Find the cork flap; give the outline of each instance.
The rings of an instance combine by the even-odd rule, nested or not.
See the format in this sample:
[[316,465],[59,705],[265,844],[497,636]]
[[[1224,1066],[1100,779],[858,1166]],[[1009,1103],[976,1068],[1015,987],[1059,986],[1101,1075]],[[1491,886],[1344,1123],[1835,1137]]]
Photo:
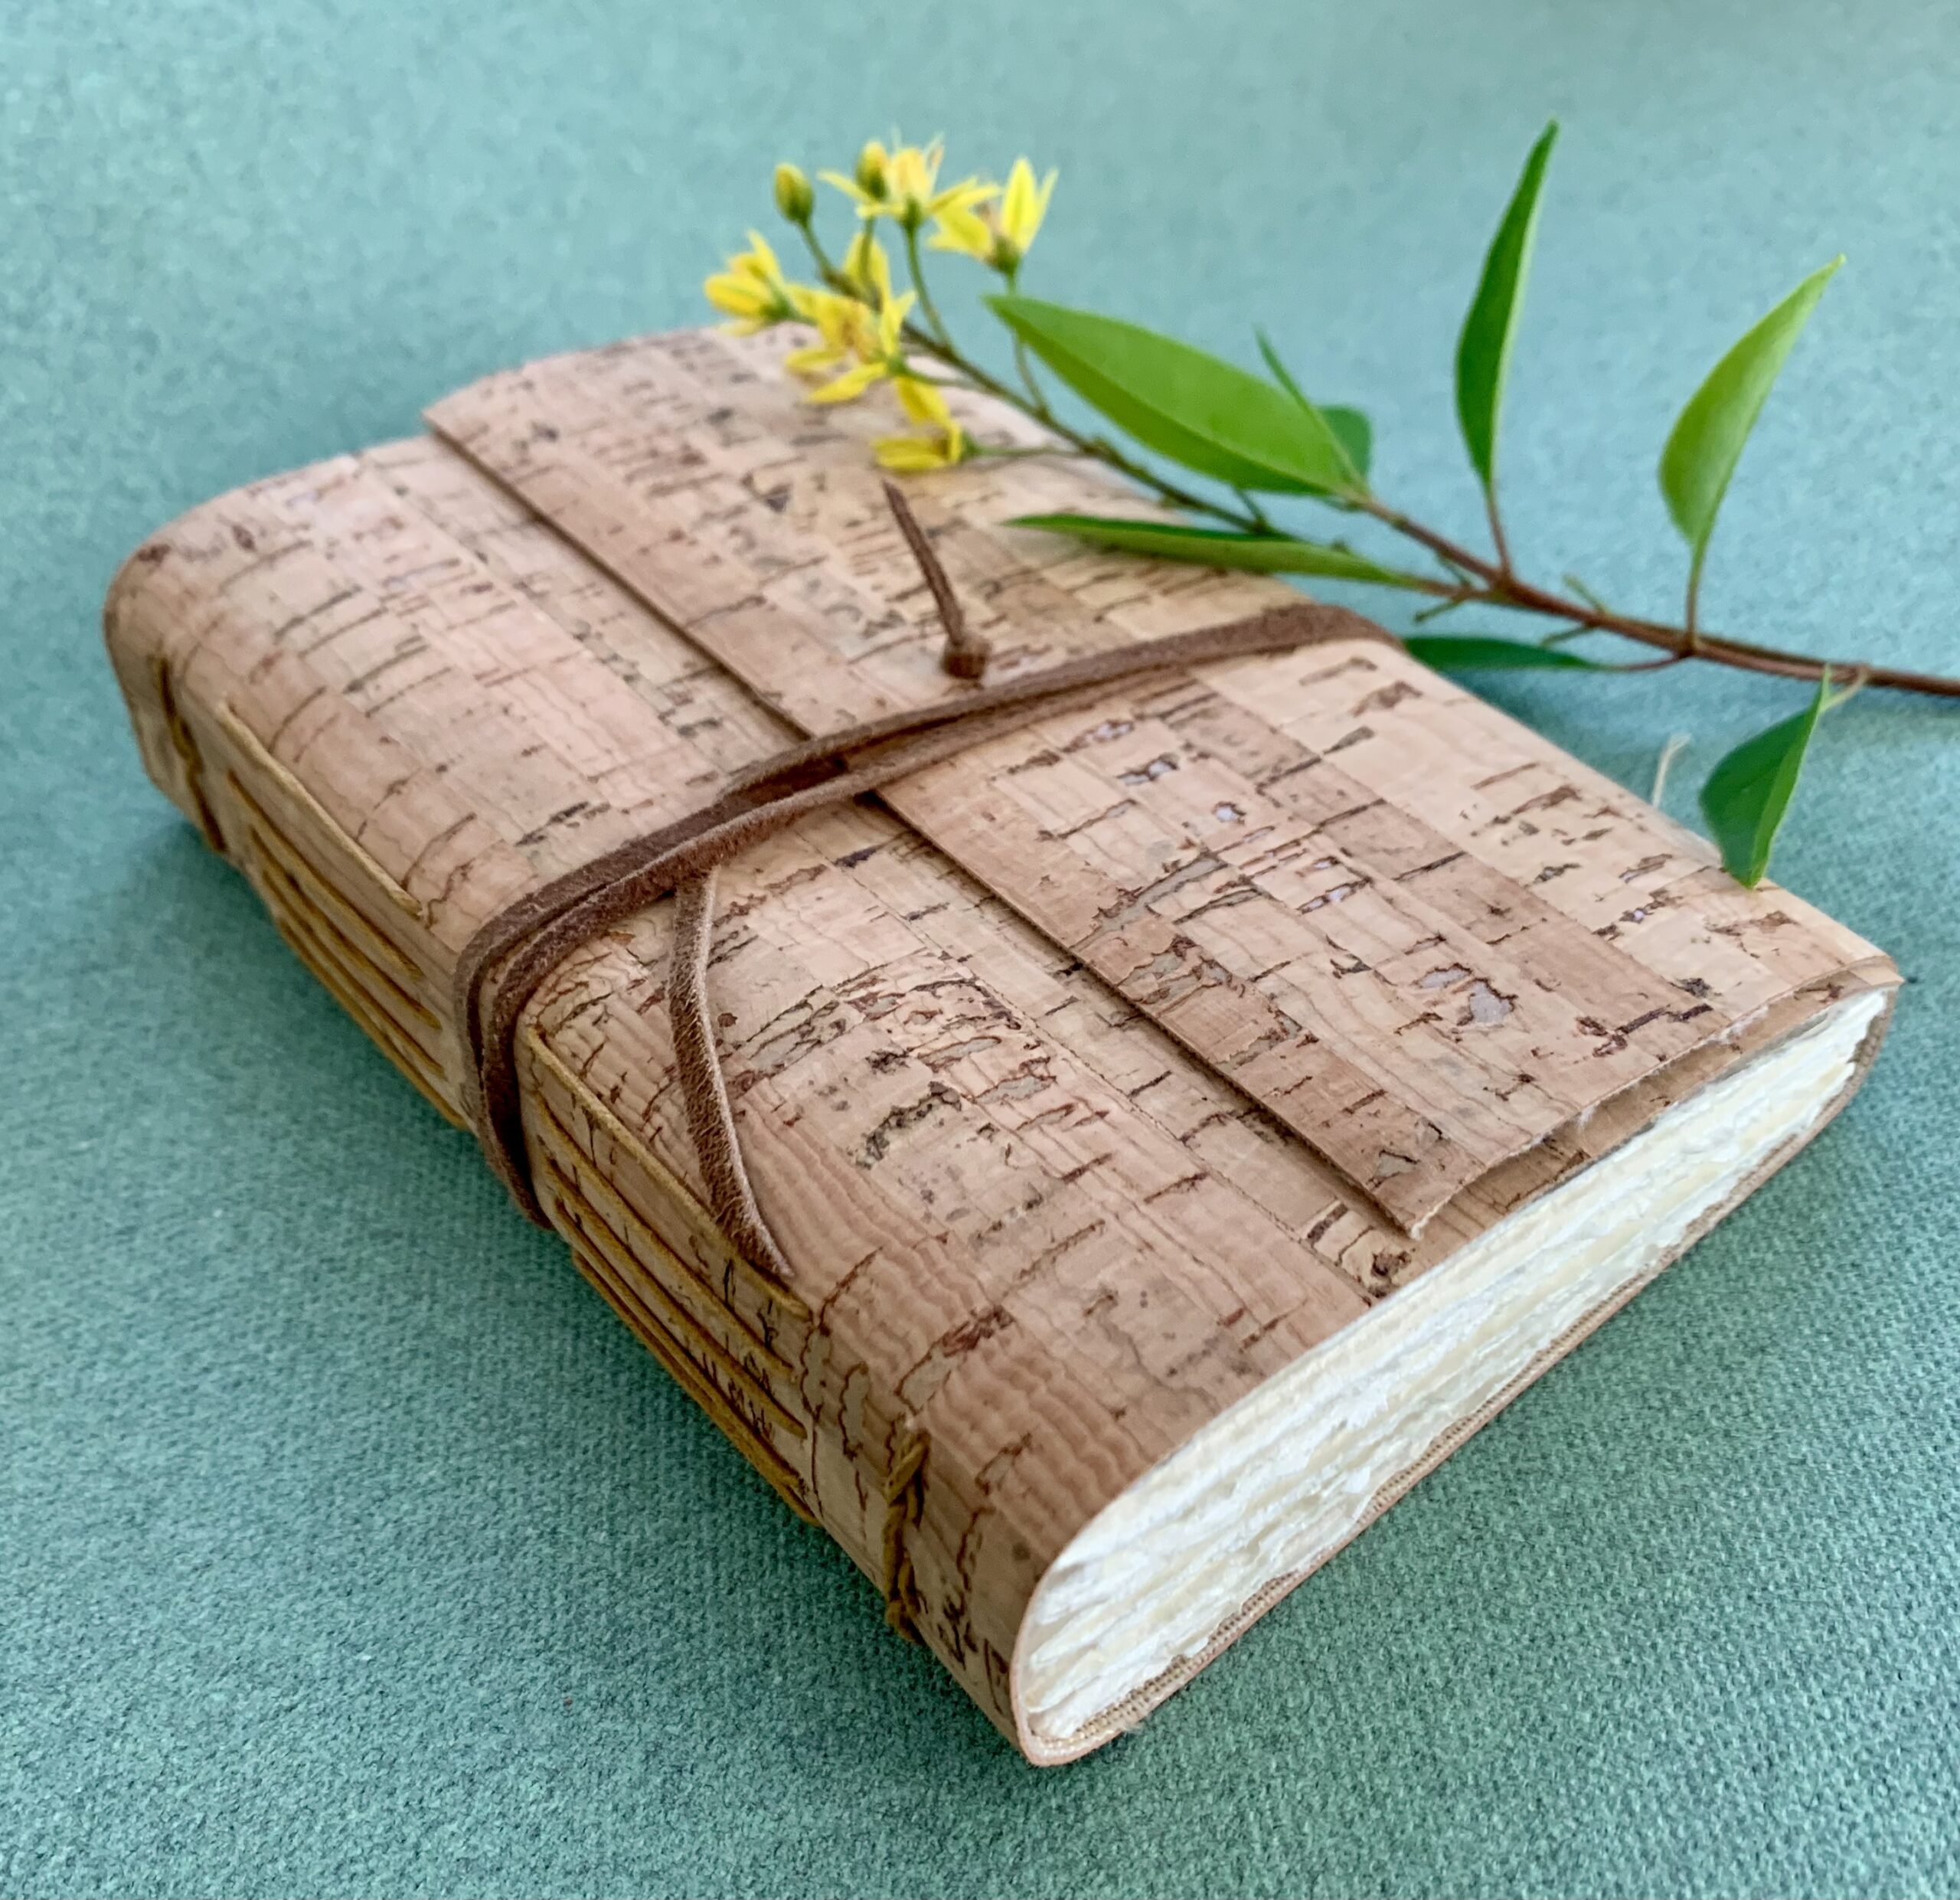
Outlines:
[[[1743,894],[1717,871],[1707,846],[1498,713],[1463,718],[1465,695],[1390,646],[1356,640],[1115,688],[1092,712],[1062,715],[902,782],[884,796],[909,823],[1307,1143],[1393,1221],[1413,1235],[1469,1182],[1864,947],[1779,891]],[[491,378],[436,404],[429,423],[795,725],[813,734],[962,691],[941,671],[930,599],[884,502],[865,437],[889,420],[803,404],[773,360],[779,345],[691,331],[568,357]],[[907,492],[994,656],[995,682],[1109,645],[1233,620],[1293,596],[1278,583],[1102,555],[1001,523],[1037,509],[1112,507],[1109,489],[1080,467],[1038,457],[985,460],[912,483]],[[971,421],[995,441],[1020,425],[1005,412],[975,406]]]

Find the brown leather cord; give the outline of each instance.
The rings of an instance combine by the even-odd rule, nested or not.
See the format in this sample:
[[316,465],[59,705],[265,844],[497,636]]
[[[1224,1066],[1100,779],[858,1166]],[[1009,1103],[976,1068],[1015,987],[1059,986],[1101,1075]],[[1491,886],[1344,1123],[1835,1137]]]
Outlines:
[[[1394,641],[1385,630],[1348,610],[1303,600],[1240,621],[1109,649],[936,705],[884,717],[790,746],[737,775],[714,803],[657,831],[629,841],[520,898],[485,922],[463,950],[454,976],[454,1009],[467,1045],[465,1109],[494,1169],[530,1218],[548,1225],[529,1180],[515,1055],[515,1032],[524,1009],[547,976],[570,953],[665,895],[678,895],[668,1002],[682,1098],[710,1211],[735,1246],[762,1272],[786,1285],[792,1273],[759,1209],[741,1158],[707,992],[715,868],[803,819],[1093,698],[1108,684],[1156,672],[1348,638]],[[913,544],[938,600],[945,580],[922,534]],[[948,620],[948,669],[959,643]]]
[[938,616],[946,636],[941,665],[950,676],[975,682],[982,677],[991,653],[988,642],[969,630],[962,607],[940,561],[898,486],[887,479],[883,485],[885,498],[933,595]]

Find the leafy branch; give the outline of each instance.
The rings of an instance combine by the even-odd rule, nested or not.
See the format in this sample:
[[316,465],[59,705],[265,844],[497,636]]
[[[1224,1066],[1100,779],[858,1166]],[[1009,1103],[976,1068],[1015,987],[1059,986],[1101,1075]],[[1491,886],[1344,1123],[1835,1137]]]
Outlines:
[[[1501,416],[1557,126],[1535,142],[1493,238],[1459,342],[1455,367],[1457,420],[1485,504],[1489,550],[1465,545],[1397,509],[1370,486],[1371,429],[1360,411],[1312,401],[1262,332],[1265,377],[1137,324],[1023,296],[1019,276],[1054,186],[1018,160],[1003,185],[972,178],[940,186],[941,146],[866,146],[851,175],[823,175],[854,201],[860,223],[841,261],[830,257],[814,227],[815,192],[795,166],[777,168],[777,206],[799,234],[817,274],[813,286],[789,282],[761,237],[707,285],[708,297],[744,331],[798,318],[815,325],[819,342],[788,358],[792,370],[817,380],[812,401],[847,401],[888,381],[913,430],[873,444],[887,467],[916,473],[983,456],[1073,455],[1106,466],[1183,518],[1057,514],[1022,517],[1018,524],[1155,558],[1360,582],[1425,597],[1419,623],[1475,607],[1523,612],[1557,623],[1536,643],[1481,635],[1413,635],[1406,644],[1428,664],[1460,670],[1513,666],[1622,672],[1706,663],[1815,684],[1810,709],[1746,741],[1714,767],[1702,800],[1729,869],[1745,885],[1759,881],[1819,718],[1832,703],[1831,681],[1960,698],[1960,679],[1785,650],[1708,630],[1698,617],[1703,572],[1721,505],[1768,394],[1841,258],[1805,278],[1723,355],[1681,412],[1659,459],[1659,486],[1690,556],[1681,619],[1661,620],[1613,608],[1569,574],[1557,587],[1526,577],[1514,564],[1499,503]],[[986,300],[1012,342],[1014,379],[996,375],[956,339],[929,290],[923,250],[962,253],[998,274],[1004,288]],[[1275,525],[1261,497],[1302,499],[1391,531],[1418,554],[1409,565],[1379,559],[1341,538],[1315,540]],[[945,401],[948,388],[982,393],[1020,411],[1044,431],[1037,445],[991,444],[970,438]],[[1570,642],[1599,632],[1651,649],[1658,658],[1615,665],[1569,651]],[[1055,409],[1034,373],[1037,364],[1123,438],[1084,427]],[[906,287],[898,288],[876,231],[887,219],[900,237]]]

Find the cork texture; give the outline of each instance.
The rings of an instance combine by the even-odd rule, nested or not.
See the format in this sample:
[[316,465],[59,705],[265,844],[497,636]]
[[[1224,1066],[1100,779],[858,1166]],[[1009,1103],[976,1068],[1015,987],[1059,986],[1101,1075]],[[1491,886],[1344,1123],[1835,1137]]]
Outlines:
[[[1010,1673],[1020,1614],[1045,1568],[1099,1507],[1256,1385],[1743,1057],[1891,970],[1873,948],[1775,887],[1742,891],[1701,840],[1394,649],[1361,641],[1133,685],[802,826],[723,872],[712,972],[721,1051],[757,1196],[796,1274],[786,1293],[742,1261],[701,1208],[664,1012],[670,905],[659,904],[566,961],[528,1012],[518,1049],[534,1177],[578,1265],[792,1506],[825,1526],[1004,1731],[1019,1739]],[[793,738],[959,690],[939,672],[929,598],[880,500],[865,414],[802,407],[758,342],[686,332],[513,371],[438,404],[431,437],[322,464],[208,503],[137,551],[109,600],[109,646],[151,774],[254,883],[289,942],[418,1089],[453,1118],[463,1092],[449,978],[469,937],[516,894],[710,800],[729,773]],[[1075,466],[1016,459],[927,478],[910,492],[1004,679],[1105,644],[1230,620],[1289,596],[1278,584],[1100,555],[999,524],[1031,510],[1111,503]]]

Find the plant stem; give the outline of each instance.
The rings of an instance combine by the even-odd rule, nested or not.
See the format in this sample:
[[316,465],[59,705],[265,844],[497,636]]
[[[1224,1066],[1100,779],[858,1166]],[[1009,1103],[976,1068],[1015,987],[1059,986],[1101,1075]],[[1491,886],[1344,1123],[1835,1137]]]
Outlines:
[[[1861,685],[1960,699],[1960,679],[1837,659],[1827,660],[1704,632],[1693,621],[1700,563],[1692,573],[1687,623],[1676,626],[1608,609],[1587,589],[1577,589],[1579,597],[1562,595],[1524,580],[1511,568],[1493,499],[1489,509],[1497,560],[1488,560],[1369,494],[1354,498],[1348,505],[1426,550],[1458,578],[1427,580],[1413,576],[1395,584],[1403,590],[1426,594],[1452,606],[1476,604],[1530,613],[1570,623],[1573,629],[1609,633],[1660,650],[1668,657],[1659,666],[1692,659],[1776,677],[1815,682],[1829,673],[1857,679]],[[1037,397],[1018,391],[967,358],[952,341],[927,296],[917,267],[916,232],[907,231],[907,250],[929,329],[908,323],[905,338],[912,347],[939,358],[970,388],[999,399],[1045,428],[1068,453],[1091,459],[1119,473],[1164,502],[1248,534],[1271,535],[1274,531],[1256,505],[1236,509],[1182,488],[1102,437],[1088,436],[1054,414]],[[835,276],[812,237],[812,253],[828,277]]]
[[[1054,420],[1049,405],[1034,375],[1032,363],[1024,339],[1018,334],[1014,336],[1012,348],[1017,370],[1030,400],[1032,414],[1053,427]],[[1003,274],[1008,295],[1018,294],[1020,264],[1016,263],[1006,268]]]
[[1233,492],[1243,508],[1259,525],[1261,531],[1269,534],[1274,531],[1271,522],[1253,496],[1242,489],[1235,489]]
[[1674,761],[1692,742],[1687,734],[1677,733],[1670,736],[1664,744],[1658,758],[1651,790],[1648,794],[1648,803],[1657,807],[1660,806],[1669,773]]
[[1494,483],[1493,480],[1485,486],[1485,496],[1488,522],[1499,571],[1508,577],[1512,572],[1511,558],[1502,526]]
[[1606,603],[1598,594],[1589,588],[1574,574],[1568,572],[1562,577],[1564,584],[1576,595],[1590,606],[1602,612],[1610,611]]
[[1250,534],[1265,531],[1253,516],[1206,499],[1166,480],[1102,437],[1090,437],[1056,417],[1037,413],[1027,398],[960,353],[956,347],[909,323],[905,332],[906,340],[913,347],[939,357],[976,390],[1001,399],[1038,423],[1070,446],[1069,451],[1102,463],[1179,509],[1203,514]]
[[1483,603],[1547,615],[1664,649],[1676,659],[1704,660],[1756,672],[1815,682],[1826,672],[1861,675],[1867,685],[1960,698],[1960,679],[1870,665],[1862,661],[1825,660],[1618,613],[1559,596],[1502,571],[1431,529],[1372,498],[1363,505],[1383,524],[1484,581]]
[[909,221],[903,222],[904,244],[910,280],[936,350],[949,356],[952,354],[952,340],[926,286],[920,249],[917,224]]
[[1017,335],[1014,343],[1014,352],[1018,371],[1031,399],[1031,413],[1053,427],[1054,421],[1050,407],[1034,377],[1032,365],[1024,342]]
[[831,289],[850,294],[850,288],[825,250],[810,221],[805,219],[797,226],[817,268],[820,280]]

